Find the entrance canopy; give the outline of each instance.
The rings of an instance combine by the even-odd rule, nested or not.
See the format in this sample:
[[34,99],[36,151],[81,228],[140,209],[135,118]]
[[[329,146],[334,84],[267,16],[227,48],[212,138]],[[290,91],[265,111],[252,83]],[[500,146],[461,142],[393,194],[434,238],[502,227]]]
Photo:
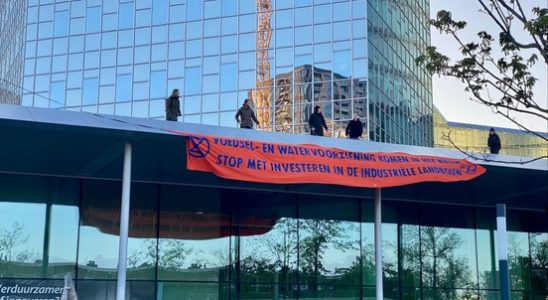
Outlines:
[[[429,182],[384,189],[383,196],[385,200],[483,206],[493,206],[497,203],[505,203],[509,209],[521,209],[543,211],[548,210],[548,160],[541,160],[524,164],[512,164],[469,160],[464,154],[452,150],[341,139],[324,138],[306,135],[261,131],[147,119],[100,115],[86,113],[5,105],[0,105],[0,137],[2,144],[0,151],[0,172],[8,173],[116,180],[121,180],[124,142],[131,141],[133,145],[132,181],[180,185],[198,186],[308,194],[331,195],[342,197],[373,197],[373,189],[320,184],[271,184],[237,181],[220,178],[208,173],[186,170],[186,138],[176,132],[200,135],[239,138],[264,142],[291,144],[308,144],[351,151],[372,152],[401,152],[413,155],[425,155],[468,160],[481,165],[488,170],[485,174],[471,181],[452,183]],[[499,155],[491,159],[515,162],[526,161],[526,158]]]

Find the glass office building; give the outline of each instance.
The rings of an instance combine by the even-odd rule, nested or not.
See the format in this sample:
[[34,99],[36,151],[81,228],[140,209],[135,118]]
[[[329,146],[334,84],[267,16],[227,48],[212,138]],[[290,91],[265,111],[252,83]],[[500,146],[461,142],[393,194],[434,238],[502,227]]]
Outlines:
[[314,106],[321,105],[333,136],[344,136],[344,128],[354,113],[359,113],[367,128],[365,137],[375,141],[432,146],[432,100],[429,75],[414,63],[414,59],[429,43],[429,28],[426,23],[429,15],[428,0],[409,0],[398,2],[355,0],[192,0],[132,0],[106,1],[28,0],[23,105],[75,110],[96,113],[152,118],[164,118],[164,99],[174,87],[182,91],[182,121],[235,127],[234,114],[244,99],[251,98],[263,129],[300,133],[308,131],[307,120]]
[[21,104],[21,89],[23,77],[23,72],[25,37],[25,29],[26,1],[9,0],[0,1],[0,103],[17,104]]
[[[434,108],[434,147],[442,148],[455,149],[451,142],[461,149],[477,153],[489,153],[489,149],[487,145],[487,139],[489,135],[490,126],[452,122],[447,121],[437,108]],[[543,138],[548,138],[548,132],[535,132],[536,136],[523,130],[497,127],[493,127],[501,139],[501,146],[500,154],[504,154],[511,155],[536,158],[541,157],[548,157],[548,144]],[[450,135],[451,141],[447,140]]]

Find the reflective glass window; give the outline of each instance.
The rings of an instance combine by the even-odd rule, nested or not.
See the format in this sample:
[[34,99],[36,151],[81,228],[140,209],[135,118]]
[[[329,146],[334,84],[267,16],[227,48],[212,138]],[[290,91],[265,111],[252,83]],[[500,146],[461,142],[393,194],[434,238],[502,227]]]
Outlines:
[[[120,185],[113,182],[101,181],[84,181],[82,186],[81,225],[79,237],[78,276],[81,279],[85,278],[90,279],[115,279],[117,274],[118,242],[118,229],[115,225],[119,220],[119,207],[120,200],[114,197],[112,191],[121,191]],[[102,245],[98,248],[96,245]]]
[[118,10],[118,3],[115,1],[103,1],[102,8],[103,13],[116,13]]
[[166,26],[154,26],[156,27],[152,27],[152,43],[162,43],[167,42],[168,36],[168,27]]
[[276,30],[276,46],[279,47],[286,47],[290,46],[294,44],[293,35],[293,28],[288,28],[290,29],[286,29]]
[[99,67],[99,52],[97,51],[93,51],[95,52],[86,52],[84,58],[84,68],[87,69],[94,69]]
[[167,59],[167,44],[159,44],[157,45],[153,45],[152,48],[151,60],[152,62],[159,61],[163,61]]
[[331,44],[318,44],[314,45],[314,61],[317,62],[327,61],[331,61],[332,49]]
[[367,5],[366,1],[353,1],[352,4],[352,18],[355,19],[366,18],[366,12],[367,14],[366,5]]
[[27,22],[28,24],[33,23],[37,23],[38,21],[38,11],[39,7],[28,7],[27,10]]
[[187,33],[186,38],[189,39],[197,39],[201,37],[202,35],[202,21],[198,21],[194,22],[188,22],[187,25]]
[[70,53],[81,52],[84,50],[84,37],[82,36],[76,36],[74,37],[70,37],[70,42],[69,40],[70,46],[69,51]]
[[241,71],[239,72],[238,83],[238,88],[241,89],[253,89],[255,86],[255,81],[256,75],[254,70],[252,71]]
[[236,1],[221,1],[221,4],[222,16],[229,16],[236,15],[237,13],[237,8],[238,2]]
[[190,57],[198,57],[202,55],[202,40],[191,40],[186,42],[186,57],[192,58]]
[[340,22],[338,23],[334,23],[333,26],[333,34],[334,40],[349,40],[351,37],[352,30],[350,22]]
[[76,35],[83,34],[84,32],[84,18],[77,18],[75,19],[71,19],[70,22],[70,34],[72,35]]
[[81,53],[77,54],[73,54],[69,55],[68,66],[68,70],[70,71],[79,70],[83,69],[83,54]]
[[331,22],[331,15],[332,11],[330,3],[325,5],[315,5],[314,8],[314,23],[318,24],[319,23],[324,23]]
[[203,2],[201,1],[187,1],[186,6],[187,4],[186,12],[187,14],[186,19],[189,21],[197,20],[201,20],[202,18],[202,8]]
[[118,19],[118,15],[116,14],[105,14],[107,15],[103,15],[102,25],[102,29],[103,31],[107,31],[116,30],[118,27],[118,23],[117,25]]
[[[26,58],[35,57],[36,55],[36,42],[28,42],[26,43],[25,52],[25,56]],[[51,40],[48,41],[51,43]]]
[[133,99],[136,100],[140,100],[149,99],[149,83],[147,82],[142,82],[140,83],[134,83],[133,86]]
[[239,56],[239,70],[251,70],[255,69],[256,61],[256,56],[255,52],[246,52],[244,53],[240,53]]
[[322,25],[318,25],[314,26],[314,42],[316,43],[327,42],[331,41],[332,37],[331,28],[331,24],[320,24]]
[[127,3],[120,3],[120,7],[118,15],[119,17],[118,25],[119,29],[125,29],[132,28],[133,26],[134,8],[134,4],[133,2],[129,2]]
[[313,36],[312,31],[312,26],[306,26],[304,27],[299,27],[295,28],[295,45],[302,45],[311,44]]
[[351,16],[351,11],[350,6],[351,8],[351,4],[350,0],[345,2],[335,3],[333,5],[333,20],[334,22],[341,21],[350,20]]
[[66,103],[67,107],[74,107],[81,106],[81,97],[82,97],[81,93],[81,89],[68,89],[66,93]]
[[[102,103],[110,103],[114,102],[115,98],[115,87],[113,86],[101,86],[99,90],[99,102]],[[114,112],[112,108],[112,110],[112,115]]]
[[353,38],[365,38],[367,33],[367,24],[365,19],[360,19],[362,20],[354,20],[352,23],[352,32]]
[[138,65],[134,65],[134,71],[133,73],[135,82],[143,81],[147,81],[149,80],[150,70],[150,65],[148,64],[140,64]]
[[[52,44],[51,40],[40,40],[42,41],[38,41],[37,46],[38,44],[37,55],[38,56],[49,56],[51,53]],[[64,52],[60,51],[62,53],[66,53],[66,49],[65,47]],[[67,45],[62,45],[65,46]]]
[[220,52],[220,40],[217,36],[216,38],[212,38],[204,39],[204,45],[203,54],[206,55],[218,55]]
[[133,38],[134,33],[133,30],[124,30],[118,32],[118,47],[128,47],[133,45],[134,43],[134,36]]
[[102,51],[101,52],[101,67],[104,67],[115,66],[116,62],[116,50],[104,50]]
[[88,34],[90,35],[85,35],[85,47],[86,51],[95,50],[99,50],[100,48],[101,38],[100,34]]
[[151,15],[151,11],[150,9],[147,9],[143,10],[137,10],[135,13],[135,25],[136,27],[140,27],[151,26],[151,19],[152,19]]
[[175,5],[170,7],[170,15],[169,17],[170,23],[176,23],[185,21],[185,13],[184,15],[185,7],[182,5]]
[[203,65],[204,71],[203,69],[204,74],[215,74],[219,73],[219,71],[220,61],[218,56],[215,56],[211,57],[204,57],[203,61]]
[[242,34],[240,35],[239,36],[239,51],[242,52],[248,51],[252,51],[256,49],[256,39],[255,34]]
[[[66,85],[65,81],[58,81],[53,83],[52,81],[50,91],[50,96],[52,100],[50,104],[51,108],[61,107],[65,106],[65,97]],[[75,250],[76,246],[76,239],[74,239],[74,245],[65,245],[71,249]],[[75,258],[76,250],[71,254],[75,256],[71,259],[69,261],[75,262]],[[76,207],[76,216],[78,216]],[[76,230],[77,226],[76,224],[74,230]],[[51,253],[56,253],[55,251]],[[61,252],[63,251],[58,251]],[[77,224],[77,220],[76,223]]]
[[40,22],[52,21],[53,19],[54,10],[54,6],[52,5],[41,5],[40,7],[39,18]]
[[79,1],[71,1],[71,17],[73,18],[80,17],[84,17],[85,11],[85,1],[81,0]]
[[257,20],[257,16],[253,14],[251,15],[245,15],[239,16],[239,32],[242,33],[254,32],[257,28],[256,24]]
[[167,76],[166,71],[153,71],[150,75],[150,97],[153,98],[158,98],[165,97],[167,94]]
[[[32,278],[41,277],[44,239],[46,208],[45,203],[26,203],[21,199],[17,199],[17,194],[9,191],[13,191],[13,187],[20,186],[20,182],[15,183],[7,178],[3,178],[0,190],[0,208],[3,216],[0,220],[0,232],[3,242],[2,255],[3,259],[2,266],[2,273],[7,277],[22,278],[20,277]],[[26,270],[24,274],[21,269]],[[12,183],[11,187],[8,183]]]
[[131,94],[132,90],[132,80],[131,75],[127,74],[128,75],[117,75],[116,84],[116,102],[121,102],[130,101],[132,96]]
[[133,48],[122,48],[118,49],[118,54],[117,56],[118,60],[117,64],[120,65],[128,65],[133,63]]
[[221,91],[232,91],[237,89],[237,84],[236,80],[237,76],[237,67],[236,63],[229,63],[227,64],[222,64],[221,67]]
[[185,24],[170,24],[169,27],[169,40],[171,41],[184,40],[185,38]]
[[92,33],[99,32],[101,29],[101,8],[99,7],[88,7],[86,10],[86,32]]
[[188,68],[187,66],[185,73],[185,95],[192,95],[201,93],[202,80],[201,67],[194,67]]
[[217,36],[220,34],[220,19],[212,19],[204,21],[204,37],[208,37]]
[[149,27],[145,27],[147,28],[139,28],[135,30],[135,45],[143,45],[150,44],[151,38],[151,28]]
[[238,1],[239,7],[239,13],[242,14],[250,14],[255,13],[256,9],[256,6],[255,1]]
[[139,47],[135,47],[134,54],[135,52],[134,62],[136,63],[140,63],[149,62],[150,60],[150,46],[143,46]]
[[[276,11],[275,15],[276,21],[276,28],[283,28],[292,27],[293,25],[293,10],[289,9],[287,10]],[[301,17],[300,15],[299,18]]]
[[166,0],[157,0],[153,2],[153,13],[152,17],[153,25],[157,25],[164,24],[167,22],[168,18],[168,1]]
[[[219,98],[218,94],[208,94],[210,95],[205,95],[203,96],[202,105],[202,112],[211,112],[218,111],[219,107]],[[219,78],[220,77],[216,76],[215,77],[217,81],[217,83]],[[207,84],[206,86],[205,84],[204,89],[207,88]],[[211,81],[207,80],[205,81],[209,82]]]
[[152,2],[148,0],[137,0],[136,3],[136,9],[152,8]]
[[[201,108],[201,96],[188,96],[190,97],[185,97],[184,106],[184,110],[185,114],[196,114],[200,112]],[[188,122],[199,123],[200,121],[200,115],[191,116],[194,120]],[[185,123],[188,120],[186,116],[185,117]]]
[[208,19],[209,18],[215,18],[219,17],[220,4],[220,0],[212,0],[204,2],[204,18]]
[[42,58],[38,58],[36,61],[36,72],[37,74],[41,74],[50,73],[51,65],[51,58],[49,57],[44,57]]
[[312,24],[312,6],[309,7],[295,8],[295,26],[299,26],[308,25]]
[[215,93],[219,92],[219,75],[210,75],[208,76],[204,76],[204,80],[203,93]]
[[221,49],[223,54],[237,52],[238,48],[237,36],[223,36],[221,40]]
[[58,37],[60,36],[64,36],[68,35],[69,16],[69,12],[67,11],[61,11],[55,13],[54,29],[54,36]]
[[83,84],[83,100],[82,98],[83,105],[92,104],[96,104],[98,101],[98,84],[99,80],[96,78],[91,78],[87,79],[84,79]]
[[222,22],[222,26],[221,27],[222,31],[222,35],[227,35],[236,34],[237,32],[237,24],[238,20],[237,17],[230,17],[226,18],[223,18],[221,22]]
[[38,36],[39,39],[44,38],[51,38],[53,34],[53,22],[42,22],[44,23],[39,23],[39,27]]
[[184,42],[177,42],[173,43],[170,43],[169,46],[169,58],[170,60],[175,59],[181,59],[185,57],[185,47]]
[[38,26],[37,24],[28,24],[27,26],[26,33],[26,37],[28,41],[32,40],[36,40],[37,36]]

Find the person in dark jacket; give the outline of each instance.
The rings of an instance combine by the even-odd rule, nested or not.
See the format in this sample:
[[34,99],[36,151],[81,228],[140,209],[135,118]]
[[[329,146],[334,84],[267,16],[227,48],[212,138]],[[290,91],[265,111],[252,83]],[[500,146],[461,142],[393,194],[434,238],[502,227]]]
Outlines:
[[174,89],[170,97],[166,98],[165,102],[166,118],[167,121],[178,121],[178,116],[181,116],[181,114],[179,96],[180,94],[178,89]]
[[362,136],[363,132],[363,125],[357,114],[354,114],[354,118],[347,124],[346,131],[346,136],[350,138],[351,139],[358,139]]
[[316,105],[314,108],[314,112],[310,117],[308,123],[310,127],[311,135],[314,135],[323,136],[323,128],[327,131],[328,127],[322,114],[320,106]]
[[498,154],[501,148],[501,144],[500,139],[498,135],[495,131],[494,128],[490,128],[489,135],[487,143],[490,150],[490,153],[494,154]]
[[257,119],[253,110],[249,107],[248,103],[249,99],[245,99],[242,106],[237,112],[235,116],[237,122],[240,126],[240,128],[252,129],[253,127],[253,122],[254,122],[258,125],[259,125],[259,121]]

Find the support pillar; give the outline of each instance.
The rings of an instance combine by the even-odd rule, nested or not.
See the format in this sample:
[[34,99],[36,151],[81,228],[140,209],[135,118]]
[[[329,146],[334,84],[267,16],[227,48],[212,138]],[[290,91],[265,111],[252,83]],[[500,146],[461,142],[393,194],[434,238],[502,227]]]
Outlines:
[[383,274],[382,251],[382,245],[381,226],[382,222],[381,199],[381,189],[376,187],[375,192],[375,222],[374,227],[375,261],[375,267],[376,289],[376,300],[383,300]]
[[128,235],[129,224],[130,202],[131,180],[132,149],[132,144],[126,141],[124,149],[123,169],[122,188],[122,195],[120,217],[119,249],[117,282],[116,297],[117,300],[125,300],[126,284],[127,251]]
[[506,208],[505,204],[496,204],[497,220],[497,252],[499,260],[500,289],[501,295],[501,300],[509,300],[510,298],[509,269],[508,271],[507,244],[506,216]]

